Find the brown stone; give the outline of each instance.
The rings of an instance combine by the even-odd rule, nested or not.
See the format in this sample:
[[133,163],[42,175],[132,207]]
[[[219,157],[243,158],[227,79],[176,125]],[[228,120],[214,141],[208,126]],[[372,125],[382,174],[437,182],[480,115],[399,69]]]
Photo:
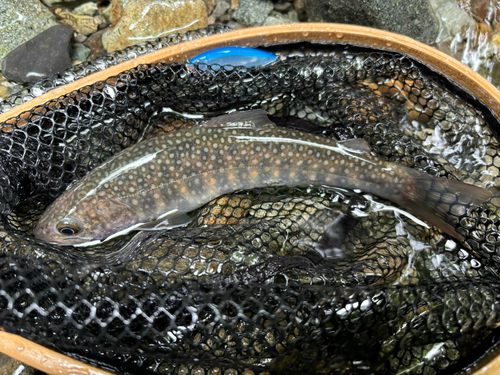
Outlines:
[[180,2],[173,0],[118,0],[111,3],[109,13],[112,27],[105,32],[102,39],[104,47],[110,52],[124,48],[128,46],[175,32],[179,32],[207,27],[207,7],[204,0],[188,0]]
[[87,36],[79,33],[74,37],[74,41],[78,43],[83,43],[87,38]]
[[204,0],[205,3],[207,8],[207,13],[208,15],[212,14],[213,11],[216,5],[216,0]]
[[91,52],[87,59],[92,60],[107,53],[107,52],[103,45],[102,40],[102,36],[106,30],[101,30],[97,32],[88,37],[83,44],[87,47],[91,49]]
[[240,4],[240,0],[231,0],[231,5],[230,9],[232,10],[236,10],[238,9]]
[[72,27],[77,33],[82,34],[87,36],[93,33],[98,30],[99,25],[105,21],[103,17],[99,15],[95,16],[81,15],[69,12],[68,10],[57,9],[55,13],[60,19],[60,22],[68,25]]
[[294,0],[293,2],[294,8],[298,11],[302,10],[305,6],[305,0]]
[[5,99],[10,95],[11,91],[11,89],[5,86],[1,85],[0,86],[0,98]]

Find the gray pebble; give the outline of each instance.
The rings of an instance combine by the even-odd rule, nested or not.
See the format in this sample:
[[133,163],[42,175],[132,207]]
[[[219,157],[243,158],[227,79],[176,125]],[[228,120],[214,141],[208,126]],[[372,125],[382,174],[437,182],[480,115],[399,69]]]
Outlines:
[[233,17],[236,21],[246,26],[258,26],[263,25],[268,15],[270,14],[274,7],[272,1],[266,0],[241,0],[241,2],[238,9],[234,12]]
[[237,30],[245,28],[245,26],[233,21],[228,21],[226,25],[227,26],[234,30]]
[[288,15],[289,20],[293,23],[299,22],[299,19],[298,14],[296,10],[293,9],[289,11],[287,15]]
[[217,23],[220,19],[220,17],[224,15],[230,8],[230,4],[228,1],[224,0],[219,0],[216,5],[211,15],[209,16],[208,23],[211,24]]
[[439,29],[439,21],[433,9],[427,0],[313,0],[315,1],[308,0],[305,4],[307,14],[310,22],[327,22],[346,23],[367,26],[381,29],[409,36],[415,39],[428,44],[434,42],[438,35]]
[[17,48],[6,56],[2,62],[2,73],[6,79],[20,83],[35,82],[43,78],[62,71],[71,67],[70,50],[70,41],[74,33],[73,29],[69,26],[65,25],[58,25],[52,27],[33,38]]
[[98,9],[97,4],[92,2],[82,4],[74,9],[73,13],[79,15],[93,16],[97,14],[98,13]]
[[80,33],[79,33],[74,37],[74,41],[78,43],[82,43],[88,38],[87,36]]
[[81,62],[86,61],[91,52],[90,48],[87,47],[81,43],[76,43],[72,45],[71,60],[73,61],[77,61]]
[[47,8],[42,5],[38,0],[0,0],[0,59],[7,55],[7,54],[45,30],[57,24],[54,17]]
[[263,25],[264,26],[282,25],[291,23],[290,19],[286,16],[288,15],[283,15],[282,13],[275,11],[274,11],[270,13],[270,14],[266,19]]

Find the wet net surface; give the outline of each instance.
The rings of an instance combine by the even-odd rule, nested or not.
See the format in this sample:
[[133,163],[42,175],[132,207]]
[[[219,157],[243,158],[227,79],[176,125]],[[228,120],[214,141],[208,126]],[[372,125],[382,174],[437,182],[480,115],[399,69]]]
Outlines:
[[[274,64],[256,68],[192,65],[184,63],[144,65],[55,99],[0,125],[0,252],[0,324],[4,329],[74,357],[123,373],[249,374],[254,373],[407,373],[430,374],[457,371],[500,323],[500,281],[497,277],[500,247],[497,189],[500,164],[497,139],[498,121],[468,95],[406,56],[352,47],[304,45],[268,47],[279,56]],[[421,226],[387,201],[357,192],[321,187],[299,188],[273,188],[236,192],[219,198],[192,213],[190,226],[165,232],[132,234],[92,248],[56,247],[33,239],[32,230],[44,208],[76,180],[117,152],[143,139],[189,126],[232,109],[263,108],[279,123],[339,139],[365,138],[378,156],[438,176],[456,179],[491,189],[494,197],[482,206],[469,208],[441,199],[453,216],[453,225],[466,240],[461,243],[431,227]]]

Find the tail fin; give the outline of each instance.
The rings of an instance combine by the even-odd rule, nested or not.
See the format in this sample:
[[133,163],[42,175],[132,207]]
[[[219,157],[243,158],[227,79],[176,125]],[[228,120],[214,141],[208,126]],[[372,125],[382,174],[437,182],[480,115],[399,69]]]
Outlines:
[[471,205],[480,205],[491,198],[492,193],[485,189],[461,182],[437,177],[430,176],[426,173],[405,167],[404,169],[413,180],[412,186],[404,188],[405,193],[403,198],[403,202],[398,202],[403,207],[413,214],[432,224],[460,241],[464,240],[463,236],[456,232],[451,223],[458,223],[458,218],[467,212],[466,209]]

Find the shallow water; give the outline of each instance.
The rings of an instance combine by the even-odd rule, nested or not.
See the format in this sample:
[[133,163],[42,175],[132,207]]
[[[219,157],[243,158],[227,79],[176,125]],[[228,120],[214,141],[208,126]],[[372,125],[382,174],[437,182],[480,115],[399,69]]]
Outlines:
[[436,42],[431,45],[457,59],[480,74],[498,88],[500,88],[500,34],[496,33],[499,29],[498,18],[499,9],[497,1],[477,0],[430,0],[440,20],[440,31]]

